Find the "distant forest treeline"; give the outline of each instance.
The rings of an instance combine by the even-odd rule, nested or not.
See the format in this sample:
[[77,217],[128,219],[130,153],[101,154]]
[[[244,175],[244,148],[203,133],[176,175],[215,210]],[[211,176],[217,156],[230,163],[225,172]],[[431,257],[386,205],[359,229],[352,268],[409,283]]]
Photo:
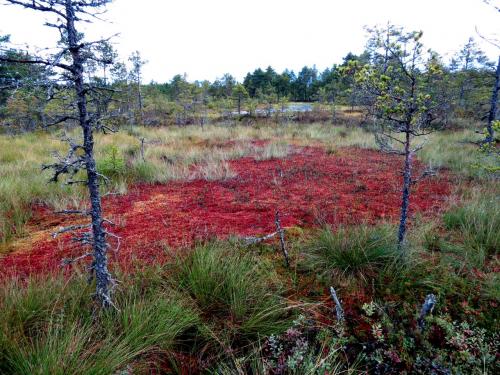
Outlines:
[[[212,82],[208,80],[189,82],[185,75],[176,75],[168,82],[162,83],[152,82],[147,84],[142,81],[142,69],[145,63],[138,51],[131,55],[127,64],[117,60],[117,54],[109,42],[102,42],[98,49],[99,53],[86,67],[87,79],[100,86],[109,88],[109,99],[102,110],[113,112],[116,124],[139,123],[147,125],[175,124],[180,125],[197,123],[202,125],[216,119],[240,115],[248,117],[265,114],[269,116],[286,107],[289,102],[302,102],[319,103],[324,111],[341,104],[353,107],[364,104],[364,92],[357,86],[353,75],[345,74],[347,67],[357,64],[377,64],[368,45],[366,51],[359,55],[348,53],[341,63],[321,71],[313,67],[304,66],[298,73],[287,69],[279,74],[271,67],[264,69],[259,68],[247,74],[242,82],[238,82],[231,74],[226,74]],[[3,130],[31,130],[51,124],[50,119],[63,109],[53,105],[47,99],[51,94],[54,85],[59,85],[57,92],[61,96],[61,85],[65,84],[51,66],[18,64],[0,62],[0,120]],[[439,58],[444,74],[437,90],[446,97],[448,112],[451,117],[481,120],[487,115],[492,85],[495,78],[495,63],[490,61],[471,38],[447,64]],[[35,60],[31,55],[9,47],[9,36],[0,37],[0,53],[13,59]],[[66,100],[68,107],[72,102],[71,95],[68,91]]]

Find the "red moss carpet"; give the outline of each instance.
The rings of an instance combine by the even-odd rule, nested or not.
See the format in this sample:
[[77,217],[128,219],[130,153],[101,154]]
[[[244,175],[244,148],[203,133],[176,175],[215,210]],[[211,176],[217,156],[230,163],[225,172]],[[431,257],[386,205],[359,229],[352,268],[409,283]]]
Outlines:
[[[286,158],[261,161],[245,158],[229,162],[237,177],[222,181],[195,180],[154,185],[136,185],[125,196],[111,196],[103,200],[104,214],[117,225],[108,229],[122,238],[119,253],[110,252],[111,261],[126,267],[154,262],[164,262],[168,257],[165,247],[178,249],[191,245],[198,240],[213,238],[226,238],[232,234],[241,236],[260,235],[274,231],[274,217],[276,209],[281,213],[283,227],[298,226],[307,227],[325,224],[352,224],[362,222],[373,223],[380,220],[396,221],[399,215],[402,159],[374,151],[351,148],[343,148],[330,155],[321,148],[301,148]],[[5,275],[27,275],[59,270],[62,258],[79,255],[84,251],[71,240],[70,233],[53,240],[48,229],[45,234],[33,241],[30,249],[13,252],[0,259],[0,270]],[[450,184],[445,173],[440,176],[425,179],[413,187],[410,214],[419,212],[429,216],[439,211],[450,192]],[[75,218],[56,218],[47,207],[37,207],[32,220],[54,232],[58,227],[74,222]],[[416,162],[414,173],[418,176],[423,166]]]

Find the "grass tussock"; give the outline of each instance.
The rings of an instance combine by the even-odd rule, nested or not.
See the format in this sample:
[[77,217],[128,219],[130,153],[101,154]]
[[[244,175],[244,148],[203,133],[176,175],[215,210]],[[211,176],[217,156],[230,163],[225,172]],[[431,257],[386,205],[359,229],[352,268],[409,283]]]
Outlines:
[[139,368],[147,354],[171,350],[180,335],[198,324],[199,318],[196,312],[172,291],[157,289],[149,296],[141,295],[137,280],[115,295],[119,311],[94,312],[90,297],[90,288],[86,286],[84,278],[75,277],[68,280],[58,278],[29,281],[25,286],[19,281],[12,281],[2,288],[0,298],[0,328],[0,373],[31,374],[108,374],[123,370],[129,365],[137,362]]
[[292,151],[291,146],[285,143],[271,143],[261,147],[257,147],[255,151],[255,160],[262,160],[279,159],[287,157]]
[[209,159],[203,164],[199,166],[197,170],[194,174],[190,176],[191,179],[195,179],[200,178],[209,181],[227,180],[236,177],[237,173],[232,170],[229,164],[224,160],[217,160]]
[[375,226],[362,225],[353,227],[324,228],[311,240],[306,249],[304,262],[307,268],[316,272],[330,280],[335,277],[359,277],[365,280],[373,276],[382,268],[397,259],[397,251],[395,241],[395,232],[393,226],[383,225]]
[[260,335],[267,335],[279,332],[287,327],[289,323],[286,305],[280,295],[284,291],[278,276],[269,263],[251,254],[242,253],[237,249],[219,244],[209,244],[198,248],[191,254],[177,263],[175,283],[188,294],[204,316],[210,316],[211,322],[206,328],[210,335],[217,331],[220,339],[235,340],[249,340],[254,339]]
[[464,197],[461,202],[457,203],[446,212],[443,216],[443,224],[448,233],[447,238],[440,236],[436,236],[437,245],[435,247],[442,251],[454,253],[458,257],[464,261],[463,265],[470,267],[482,267],[492,257],[498,257],[500,246],[500,213],[498,209],[500,201],[496,189],[479,188],[472,191],[469,197]]
[[487,255],[498,255],[500,248],[500,212],[498,209],[500,202],[498,195],[493,195],[490,193],[484,193],[478,192],[472,199],[452,208],[444,214],[443,219],[445,225],[447,229],[458,231],[465,246],[473,250],[482,251]]
[[91,300],[92,286],[87,285],[84,277],[76,275],[67,280],[62,277],[33,279],[29,281],[9,280],[0,290],[0,373],[31,374],[36,373],[59,374],[110,374],[131,369],[136,373],[145,373],[152,370],[151,358],[157,356],[168,362],[170,355],[178,350],[194,356],[198,350],[210,348],[209,362],[229,351],[238,351],[259,338],[282,332],[290,325],[292,313],[282,295],[284,289],[279,277],[270,263],[254,255],[241,253],[232,243],[211,243],[198,247],[174,264],[163,267],[150,267],[136,275],[117,275],[122,282],[114,297],[117,310],[97,311]]
[[462,130],[460,131],[444,131],[433,134],[428,143],[419,151],[418,156],[421,160],[432,168],[446,168],[462,176],[473,179],[484,180],[490,180],[493,176],[484,169],[478,166],[482,165],[487,166],[491,163],[487,154],[479,152],[478,147],[471,142],[477,140],[478,136],[471,130]]

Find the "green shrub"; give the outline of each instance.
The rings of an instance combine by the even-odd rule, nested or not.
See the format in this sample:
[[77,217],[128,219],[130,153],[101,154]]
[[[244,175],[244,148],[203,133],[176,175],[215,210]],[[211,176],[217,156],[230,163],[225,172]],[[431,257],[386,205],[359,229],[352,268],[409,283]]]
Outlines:
[[105,152],[104,158],[98,159],[97,164],[97,168],[100,173],[105,176],[109,178],[117,177],[124,175],[126,171],[126,167],[125,160],[117,146],[111,145]]

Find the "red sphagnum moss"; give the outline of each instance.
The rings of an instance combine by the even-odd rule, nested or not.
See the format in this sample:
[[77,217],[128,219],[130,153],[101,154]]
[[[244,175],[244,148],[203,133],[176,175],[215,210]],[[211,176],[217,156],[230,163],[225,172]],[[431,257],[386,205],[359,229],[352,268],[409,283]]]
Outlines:
[[[196,241],[215,237],[223,239],[233,234],[241,236],[260,235],[274,231],[274,217],[276,209],[281,213],[283,227],[298,226],[308,227],[323,224],[354,224],[362,222],[374,223],[381,220],[396,221],[400,212],[401,162],[400,158],[375,151],[352,148],[343,148],[330,155],[320,148],[307,147],[299,149],[286,158],[257,161],[252,158],[245,158],[229,162],[237,177],[222,181],[198,180],[149,185],[135,185],[125,196],[109,196],[103,202],[105,215],[117,224],[111,231],[122,238],[119,254],[110,253],[112,261],[125,269],[153,262],[165,262],[169,257],[164,248],[181,249],[191,245]],[[32,243],[31,249],[10,253],[0,259],[0,268],[5,275],[25,275],[50,272],[60,269],[61,258],[79,255],[83,250],[72,242],[70,234],[53,239],[47,234]],[[411,213],[433,214],[440,210],[451,189],[445,174],[438,177],[429,177],[414,186],[411,201]],[[48,208],[38,207],[33,218],[41,223],[49,221],[58,222]],[[415,175],[422,171],[422,165],[416,162]],[[72,222],[69,218],[57,225],[66,225]]]

